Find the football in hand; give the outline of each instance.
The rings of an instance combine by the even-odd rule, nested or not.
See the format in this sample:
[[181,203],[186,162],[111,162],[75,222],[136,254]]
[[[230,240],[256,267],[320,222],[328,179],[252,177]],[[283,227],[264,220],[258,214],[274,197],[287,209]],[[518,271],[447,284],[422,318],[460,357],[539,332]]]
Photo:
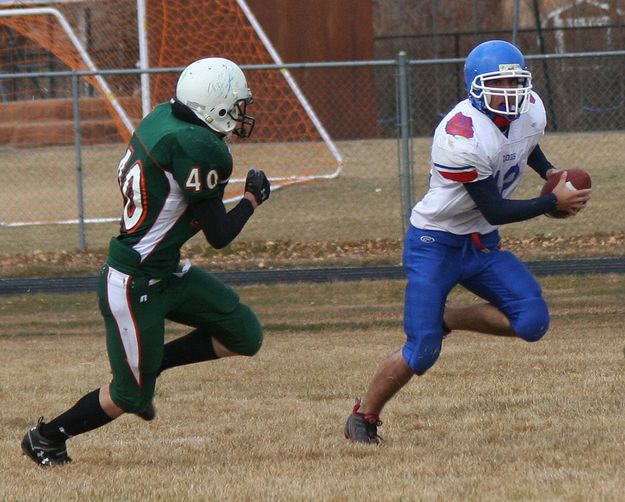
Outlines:
[[[570,190],[578,190],[591,188],[591,179],[589,174],[585,171],[581,169],[566,169],[567,177],[565,184]],[[541,196],[552,192],[555,187],[558,183],[563,173],[559,172],[551,175],[544,184],[540,194]],[[546,215],[555,218],[566,218],[571,216],[568,212],[556,209]]]

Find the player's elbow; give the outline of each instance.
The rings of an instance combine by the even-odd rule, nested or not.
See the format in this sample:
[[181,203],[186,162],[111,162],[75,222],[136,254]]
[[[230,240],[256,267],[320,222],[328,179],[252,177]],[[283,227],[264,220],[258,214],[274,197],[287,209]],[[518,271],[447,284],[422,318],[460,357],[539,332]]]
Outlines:
[[222,240],[224,241],[220,241],[212,242],[210,243],[212,247],[219,250],[223,249],[229,245],[230,241]]
[[204,233],[207,241],[213,248],[218,249],[222,249],[226,247],[230,244],[231,240],[226,235],[213,233],[209,234],[205,232]]
[[482,214],[486,220],[490,225],[497,226],[506,223],[505,219],[498,211],[489,209],[487,210],[481,210]]

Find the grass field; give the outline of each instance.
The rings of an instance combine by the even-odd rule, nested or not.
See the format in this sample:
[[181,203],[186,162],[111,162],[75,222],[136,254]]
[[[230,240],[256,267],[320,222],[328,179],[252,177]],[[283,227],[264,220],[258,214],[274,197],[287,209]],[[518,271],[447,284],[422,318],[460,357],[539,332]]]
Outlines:
[[[546,338],[535,344],[462,332],[452,333],[446,340],[441,357],[430,373],[415,379],[390,402],[382,415],[384,443],[378,448],[351,444],[342,438],[342,427],[356,396],[363,393],[379,362],[403,343],[401,323],[403,288],[402,281],[240,287],[241,298],[256,310],[266,330],[265,346],[253,359],[236,358],[169,370],[159,380],[155,401],[160,415],[152,424],[129,416],[71,441],[72,466],[43,471],[20,454],[19,439],[41,414],[49,419],[109,378],[102,327],[93,294],[0,297],[0,446],[0,499],[5,500],[407,500],[533,500],[618,501],[625,492],[624,372],[625,282],[622,276],[541,278],[553,315],[552,327]],[[454,291],[452,302],[474,302],[466,292]],[[171,324],[169,337],[186,332]]]

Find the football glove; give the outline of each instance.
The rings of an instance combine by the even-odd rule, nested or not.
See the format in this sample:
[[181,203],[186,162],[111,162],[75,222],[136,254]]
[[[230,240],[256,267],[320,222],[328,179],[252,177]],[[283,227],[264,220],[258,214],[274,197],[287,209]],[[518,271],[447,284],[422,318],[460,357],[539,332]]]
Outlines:
[[258,205],[267,200],[270,194],[270,183],[263,171],[253,168],[248,171],[245,184],[245,192],[249,192],[253,194]]

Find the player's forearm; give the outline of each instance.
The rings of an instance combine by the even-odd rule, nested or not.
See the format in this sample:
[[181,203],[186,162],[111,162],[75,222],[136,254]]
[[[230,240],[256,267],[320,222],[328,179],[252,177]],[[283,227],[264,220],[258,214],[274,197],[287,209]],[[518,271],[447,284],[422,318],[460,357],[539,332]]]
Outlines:
[[528,158],[528,165],[535,171],[544,179],[547,179],[550,170],[555,169],[553,165],[549,162],[545,155],[538,144],[532,151]]
[[221,200],[212,199],[195,204],[191,208],[193,215],[211,246],[220,249],[228,245],[241,231],[254,211],[253,204],[247,198],[243,198],[231,211],[227,212]]
[[525,200],[514,200],[502,198],[496,183],[492,177],[473,183],[467,183],[464,185],[475,204],[488,222],[492,225],[499,225],[527,220],[546,213],[555,210],[557,205],[557,199],[555,195],[550,194],[533,199]]
[[549,194],[534,199],[524,200],[501,199],[499,203],[482,207],[478,207],[488,222],[492,225],[499,225],[527,220],[541,215],[556,209],[557,200],[554,194]]
[[217,243],[213,244],[216,248],[223,248],[235,239],[239,234],[251,216],[254,212],[253,204],[247,199],[243,198],[233,209],[226,214],[226,220],[221,230],[221,238]]

